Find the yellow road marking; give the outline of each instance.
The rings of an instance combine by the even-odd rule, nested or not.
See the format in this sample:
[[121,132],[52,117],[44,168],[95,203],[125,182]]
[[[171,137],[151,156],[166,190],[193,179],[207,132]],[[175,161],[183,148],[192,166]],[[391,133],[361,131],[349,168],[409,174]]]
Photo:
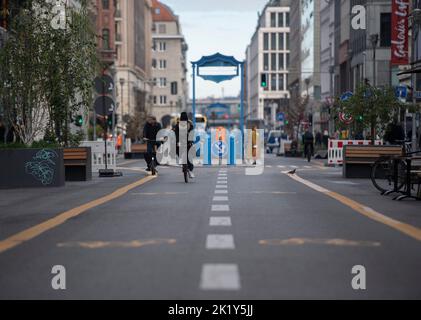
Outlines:
[[265,245],[302,245],[309,244],[322,245],[345,246],[354,246],[373,247],[377,247],[381,245],[381,242],[369,241],[361,241],[341,239],[336,238],[330,239],[321,239],[299,238],[291,238],[289,239],[280,239],[260,240],[258,244]]
[[320,192],[336,200],[358,212],[363,215],[375,221],[379,222],[403,233],[421,242],[421,229],[403,222],[393,219],[382,214],[369,207],[365,206],[362,204],[347,197],[337,193],[329,190],[311,182],[300,177],[295,174],[290,174],[286,173],[288,176],[296,181],[301,183],[316,191]]
[[81,214],[88,210],[120,197],[129,191],[146,183],[156,178],[153,176],[148,176],[133,183],[118,189],[110,194],[59,214],[53,218],[27,229],[1,241],[0,242],[0,253],[4,252],[36,237],[43,233],[56,227],[64,223],[68,220]]
[[136,240],[124,242],[100,241],[75,242],[58,243],[57,245],[58,247],[73,248],[78,247],[88,249],[116,248],[138,248],[149,245],[172,244],[176,243],[176,239],[149,239],[147,240]]

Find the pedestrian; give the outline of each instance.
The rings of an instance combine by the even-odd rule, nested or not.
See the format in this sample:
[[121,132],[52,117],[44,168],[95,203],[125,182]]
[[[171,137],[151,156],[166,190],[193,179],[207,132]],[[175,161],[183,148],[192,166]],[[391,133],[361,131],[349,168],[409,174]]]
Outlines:
[[256,165],[257,163],[257,127],[254,125],[252,128],[252,151],[253,165]]
[[392,145],[397,144],[402,144],[402,141],[405,140],[405,135],[404,130],[401,124],[395,120],[387,126],[384,138],[385,141]]
[[318,131],[315,136],[315,142],[316,146],[321,146],[322,142],[322,135],[320,131]]
[[323,136],[322,140],[323,138],[323,144],[326,149],[328,148],[329,133],[328,130],[324,130]]
[[183,123],[187,122],[187,133],[186,131],[187,137],[185,137],[185,138],[187,142],[187,158],[188,170],[188,174],[190,178],[195,178],[195,175],[193,174],[194,166],[192,162],[190,162],[190,160],[188,156],[188,150],[193,146],[193,142],[189,140],[189,135],[192,130],[194,130],[194,128],[193,124],[191,120],[190,121],[186,112],[182,112],[180,116],[180,118],[173,130],[175,134],[176,138],[176,153],[180,160],[180,152],[179,148],[180,144],[180,123],[183,122]]

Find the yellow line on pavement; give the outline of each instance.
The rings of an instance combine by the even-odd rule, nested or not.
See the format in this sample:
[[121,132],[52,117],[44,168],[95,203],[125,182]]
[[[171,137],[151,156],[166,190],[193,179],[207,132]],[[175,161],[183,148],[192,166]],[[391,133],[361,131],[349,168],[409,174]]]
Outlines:
[[154,179],[157,176],[147,176],[135,182],[120,188],[107,195],[92,201],[59,214],[53,218],[27,229],[1,241],[0,242],[0,253],[4,252],[36,237],[43,233],[56,227],[64,223],[68,220],[81,214],[86,211],[120,197],[129,191],[146,183]]
[[379,222],[403,233],[421,242],[421,229],[403,222],[393,219],[382,214],[369,207],[365,206],[364,205],[345,196],[329,190],[311,182],[300,177],[295,174],[290,174],[286,173],[288,176],[296,181],[301,183],[314,190],[324,194],[336,200],[358,212],[363,215],[375,221]]

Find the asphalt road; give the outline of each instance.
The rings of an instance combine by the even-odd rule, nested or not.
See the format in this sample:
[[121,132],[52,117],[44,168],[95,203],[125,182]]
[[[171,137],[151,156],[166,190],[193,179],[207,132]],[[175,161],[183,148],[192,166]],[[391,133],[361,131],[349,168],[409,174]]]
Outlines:
[[[68,183],[65,188],[46,190],[12,190],[0,192],[0,299],[7,299],[227,299],[421,299],[421,291],[421,226],[421,203],[409,201],[400,203],[379,196],[367,180],[343,180],[339,168],[328,168],[314,161],[309,164],[301,159],[286,159],[270,155],[265,158],[265,169],[262,175],[246,176],[244,167],[225,167],[197,168],[193,183],[184,184],[180,168],[160,167],[158,178],[131,187],[111,199],[106,198],[111,192],[144,178],[143,161],[130,161],[123,164],[125,176],[105,180],[95,179],[88,183]],[[51,271],[54,265],[63,265],[66,271],[66,290],[54,290],[50,284],[54,276]],[[352,286],[352,268],[357,265],[364,266],[366,273],[366,290],[355,290]],[[327,194],[327,189],[345,197],[342,202]],[[52,219],[66,212],[73,215],[67,220]],[[284,173],[295,168],[297,180]],[[87,209],[72,209],[89,202]],[[36,236],[32,234],[42,227],[43,232]],[[90,202],[104,196],[102,203]],[[11,248],[3,250],[7,243]]]

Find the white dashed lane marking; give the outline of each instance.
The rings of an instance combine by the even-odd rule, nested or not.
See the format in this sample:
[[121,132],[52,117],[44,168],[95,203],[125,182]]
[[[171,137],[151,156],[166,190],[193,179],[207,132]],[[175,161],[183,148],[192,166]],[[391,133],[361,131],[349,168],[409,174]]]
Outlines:
[[240,280],[238,268],[237,264],[205,264],[202,268],[200,287],[203,290],[240,290]]
[[215,190],[215,194],[227,194],[228,192],[228,190]]
[[210,226],[230,226],[232,225],[231,221],[231,217],[210,217],[210,221],[209,222]]
[[229,205],[212,205],[212,209],[210,210],[215,211],[229,211]]
[[209,250],[218,249],[224,249],[222,250],[229,249],[235,249],[234,240],[234,239],[233,235],[229,234],[210,234],[207,236],[206,245],[206,249],[211,249]]
[[214,196],[213,199],[214,202],[221,201],[228,201],[228,196]]
[[216,185],[216,188],[219,189],[227,189],[227,185]]
[[218,184],[227,184],[227,181],[218,180],[217,183]]

